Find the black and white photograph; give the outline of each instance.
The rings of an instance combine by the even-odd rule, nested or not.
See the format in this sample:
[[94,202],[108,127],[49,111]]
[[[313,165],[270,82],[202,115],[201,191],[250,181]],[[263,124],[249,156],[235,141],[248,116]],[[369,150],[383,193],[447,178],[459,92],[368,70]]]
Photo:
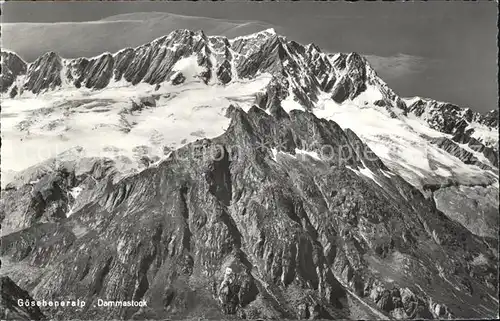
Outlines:
[[1,1],[1,77],[0,320],[388,320],[497,319],[499,315],[499,221],[498,2],[489,1]]

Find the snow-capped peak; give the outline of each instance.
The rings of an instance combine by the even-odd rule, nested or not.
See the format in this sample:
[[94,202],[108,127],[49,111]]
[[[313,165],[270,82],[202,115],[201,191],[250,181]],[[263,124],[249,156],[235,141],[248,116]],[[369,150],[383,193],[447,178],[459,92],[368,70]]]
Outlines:
[[[268,29],[250,35],[229,40],[220,36],[206,36],[201,32],[178,30],[136,48],[126,48],[113,54],[107,52],[91,58],[63,59],[54,53],[46,53],[30,64],[14,58],[2,61],[8,72],[2,73],[3,89],[14,100],[29,97],[29,92],[49,97],[84,94],[109,99],[125,109],[130,103],[128,95],[142,93],[148,96],[175,93],[180,98],[170,98],[180,105],[192,103],[193,99],[183,100],[184,88],[196,88],[196,95],[218,96],[219,101],[194,107],[199,108],[243,100],[247,109],[254,103],[269,113],[290,112],[295,109],[312,112],[318,116],[336,121],[342,126],[355,119],[359,126],[352,126],[364,139],[368,140],[382,159],[389,160],[394,158],[385,148],[392,148],[386,143],[397,144],[401,140],[406,147],[409,140],[418,157],[428,157],[418,153],[423,135],[433,136],[444,135],[453,142],[464,144],[478,141],[484,145],[484,156],[476,153],[476,159],[481,159],[484,168],[495,164],[493,149],[499,138],[493,138],[492,126],[498,126],[498,112],[478,117],[472,111],[447,104],[430,102],[420,97],[404,101],[380,78],[364,57],[357,53],[325,53],[315,44],[304,45],[276,35],[275,29]],[[118,119],[119,125],[109,124],[126,131],[135,130],[129,137],[139,137],[138,142],[145,144],[143,135],[157,124],[164,126],[165,116],[145,109],[144,114],[159,115],[158,119],[143,116],[142,105],[135,100],[129,117],[126,112],[110,117],[110,121]],[[186,123],[176,121],[188,117],[184,114],[172,118],[176,126],[185,127]],[[402,155],[401,163],[411,164],[414,155]],[[212,122],[222,129],[227,118],[223,117]],[[87,121],[102,124],[102,114]],[[51,129],[63,120],[56,119],[46,126]],[[116,98],[116,90],[126,92],[125,97]],[[393,143],[389,137],[393,131],[399,135]],[[193,135],[201,135],[206,130],[198,129],[193,131]],[[194,113],[207,119],[206,110]],[[32,124],[28,122],[21,125],[35,129]],[[220,91],[225,92],[223,97],[213,94]],[[438,150],[432,157],[443,157]],[[387,130],[386,124],[391,124],[393,129]],[[109,113],[104,107],[100,112]],[[123,146],[131,146],[127,140]],[[369,134],[363,131],[370,127]],[[148,100],[149,105],[157,104]],[[370,116],[366,120],[362,114]],[[425,167],[423,176],[429,169]]]
[[[317,104],[320,96],[325,95],[332,97],[338,102],[354,99],[369,87],[372,93],[377,92],[377,99],[369,102],[385,109],[394,115],[409,111],[417,114],[416,107],[407,109],[407,105],[414,106],[417,101],[429,101],[419,97],[403,100],[380,78],[364,57],[356,53],[340,54],[325,54],[315,43],[305,46],[278,36],[274,27],[248,35],[230,40],[220,36],[206,36],[202,31],[178,30],[138,47],[123,49],[113,54],[107,52],[91,58],[63,59],[53,52],[46,53],[29,65],[23,61],[7,62],[2,53],[2,64],[12,64],[5,69],[11,70],[9,79],[4,80],[3,92],[9,91],[12,96],[19,95],[21,91],[37,93],[48,90],[54,90],[64,86],[101,89],[115,82],[132,84],[145,83],[153,85],[185,79],[185,75],[179,77],[178,63],[190,56],[190,78],[200,76],[207,83],[221,83],[226,84],[237,79],[251,78],[262,73],[268,73],[274,76],[276,83],[282,87],[280,91],[288,93],[282,99],[288,98],[299,103],[304,109],[311,109]],[[479,116],[474,114],[472,118],[477,119],[479,123],[495,124],[494,117]],[[464,117],[469,117],[470,111],[464,111]]]
[[264,33],[276,35],[277,34],[274,28],[269,28],[263,31]]

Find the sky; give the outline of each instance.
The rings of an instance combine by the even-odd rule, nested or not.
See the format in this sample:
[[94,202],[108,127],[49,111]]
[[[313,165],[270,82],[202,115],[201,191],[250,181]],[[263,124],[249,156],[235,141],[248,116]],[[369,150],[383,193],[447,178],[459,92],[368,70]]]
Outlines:
[[103,2],[25,2],[11,1],[3,4],[2,17],[3,22],[41,22],[45,23],[60,22],[92,21],[119,14],[137,12],[167,12],[177,14],[225,19],[261,21],[276,26],[287,37],[302,43],[315,43],[327,52],[358,52],[366,56],[383,79],[401,96],[421,96],[449,102],[483,112],[498,108],[497,59],[497,4],[493,2],[475,2],[451,1],[390,3],[344,2],[254,2],[232,1],[219,2],[203,1],[199,2],[183,1],[166,2],[152,1],[116,2],[107,1]]

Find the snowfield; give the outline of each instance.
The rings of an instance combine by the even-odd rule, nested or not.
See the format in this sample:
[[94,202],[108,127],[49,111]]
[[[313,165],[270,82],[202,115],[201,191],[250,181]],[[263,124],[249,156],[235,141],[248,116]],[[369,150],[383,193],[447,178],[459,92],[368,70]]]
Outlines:
[[[219,136],[228,127],[229,119],[225,117],[225,110],[231,103],[248,110],[254,102],[255,94],[264,90],[272,77],[265,73],[252,80],[236,80],[225,86],[214,84],[205,85],[197,76],[201,71],[193,56],[178,61],[174,69],[184,74],[187,80],[179,87],[164,82],[158,90],[151,86],[143,83],[133,86],[125,82],[113,83],[103,90],[78,89],[70,87],[36,96],[28,93],[14,99],[5,99],[2,103],[2,186],[11,181],[17,172],[67,151],[66,155],[71,158],[88,156],[107,157],[113,159],[124,172],[133,172],[140,168],[141,156],[159,160],[172,150],[200,138]],[[426,184],[442,184],[452,180],[461,184],[490,184],[497,179],[496,175],[472,165],[468,165],[428,142],[425,136],[443,138],[444,134],[429,128],[423,121],[414,117],[400,115],[393,119],[384,108],[375,106],[374,102],[383,96],[375,86],[369,86],[366,90],[353,100],[338,104],[331,99],[328,94],[322,94],[313,112],[316,116],[337,122],[341,127],[353,130],[383,161],[391,170],[397,173],[414,186],[421,187]],[[304,110],[291,93],[281,104],[287,112],[296,109]],[[138,103],[145,98],[155,101],[156,107],[150,106],[134,111],[132,102]],[[481,154],[461,146],[474,153],[481,161],[486,160]],[[360,173],[367,176],[371,173]]]
[[[255,100],[255,94],[263,89],[269,83],[271,76],[264,74],[251,81],[234,81],[227,85],[206,85],[195,76],[197,70],[193,65],[193,59],[187,59],[176,65],[177,70],[187,73],[186,81],[182,85],[176,86],[165,83],[157,90],[152,85],[142,84],[135,86],[122,82],[111,84],[103,90],[78,89],[67,87],[61,90],[51,91],[37,96],[27,93],[13,99],[3,99],[2,104],[2,187],[12,180],[17,172],[72,149],[79,157],[89,156],[108,157],[120,163],[125,170],[133,171],[138,169],[140,157],[161,158],[167,151],[204,137],[214,137],[222,134],[229,124],[229,119],[225,117],[225,109],[231,104],[238,105],[247,111]],[[139,103],[144,98],[155,101],[156,107],[148,106],[140,110],[132,110],[133,102]],[[70,157],[75,157],[74,153],[66,153]]]
[[471,129],[470,128],[474,129],[472,136],[473,137],[479,140],[484,142],[486,146],[493,147],[497,144],[496,148],[498,148],[498,131],[497,131],[486,126],[475,122],[472,122],[467,129]]
[[[131,173],[160,160],[171,151],[198,139],[218,136],[224,132],[230,121],[225,115],[226,108],[231,104],[237,105],[247,111],[255,101],[257,93],[265,91],[272,78],[270,74],[265,73],[246,80],[235,77],[226,85],[222,85],[212,78],[206,85],[199,76],[207,70],[200,66],[196,54],[178,60],[172,68],[173,76],[157,88],[145,83],[133,85],[123,80],[112,82],[103,90],[78,89],[66,82],[59,89],[38,95],[26,92],[13,99],[7,98],[2,101],[2,186],[12,180],[18,172],[57,155],[58,159],[88,157],[106,157],[112,159],[122,171]],[[430,138],[451,137],[428,127],[424,120],[412,114],[406,116],[398,107],[379,107],[374,103],[395,95],[368,65],[366,89],[355,98],[338,104],[331,97],[331,93],[321,93],[312,111],[318,117],[334,121],[342,127],[351,129],[367,144],[392,172],[396,173],[416,187],[454,183],[466,185],[489,185],[498,180],[498,175],[473,165],[468,165],[430,142]],[[288,96],[280,104],[287,113],[293,110],[306,110],[295,96],[293,88],[305,88],[304,78],[300,77],[299,81],[289,75]],[[497,133],[484,126],[470,124],[476,130],[474,134],[488,142],[497,140]],[[461,147],[475,155],[482,163],[491,164],[484,155],[462,144]],[[268,29],[246,37],[275,34],[274,30]],[[185,81],[180,85],[170,84],[180,73]],[[337,79],[342,79],[346,71],[341,69],[334,72]],[[17,88],[22,88],[23,76],[16,78]],[[373,172],[358,172],[373,179]],[[237,75],[235,63],[231,63],[232,74]],[[404,100],[409,104],[417,98]],[[299,54],[296,59],[304,59]],[[67,74],[64,67],[61,72]]]
[[[349,128],[355,132],[391,170],[395,172],[416,187],[421,187],[425,184],[438,184],[447,183],[450,179],[461,184],[490,184],[499,178],[494,173],[485,171],[474,165],[466,165],[459,159],[430,143],[424,136],[435,137],[447,136],[424,125],[423,121],[401,115],[396,118],[391,118],[388,112],[383,108],[373,105],[376,100],[381,99],[382,95],[375,87],[369,86],[366,90],[353,100],[348,100],[339,105],[324,94],[321,98],[318,107],[314,112],[317,117],[323,118],[334,121],[344,128]],[[480,157],[480,153],[474,152],[481,160],[484,156]]]

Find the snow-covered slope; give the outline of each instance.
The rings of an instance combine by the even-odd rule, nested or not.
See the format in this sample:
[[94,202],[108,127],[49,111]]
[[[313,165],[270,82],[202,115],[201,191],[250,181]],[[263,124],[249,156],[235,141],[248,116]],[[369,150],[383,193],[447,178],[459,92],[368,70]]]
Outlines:
[[442,102],[427,98],[413,97],[415,98],[405,99],[409,112],[424,121],[430,127],[446,134],[463,135],[469,131],[469,136],[479,140],[489,147],[497,146],[498,142],[498,124],[499,118],[498,109],[492,110],[486,114],[477,113],[468,108],[461,108],[453,104]]
[[[453,105],[417,98],[404,101],[387,86],[363,57],[355,53],[326,54],[313,44],[304,46],[278,35],[273,28],[252,34],[231,39],[181,29],[136,48],[126,48],[114,53],[107,52],[92,58],[65,59],[51,51],[29,65],[11,53],[2,53],[2,63],[11,72],[3,78],[3,90],[10,98],[4,100],[2,134],[5,139],[3,171],[17,171],[71,147],[82,146],[96,153],[109,145],[114,146],[103,155],[131,155],[136,146],[147,146],[151,157],[161,155],[159,146],[179,144],[193,132],[193,137],[208,137],[219,134],[226,123],[222,110],[232,102],[247,106],[256,105],[273,113],[279,105],[287,112],[296,109],[305,110],[350,129],[363,138],[388,167],[422,190],[448,184],[489,185],[498,178],[497,138],[493,135],[499,127],[494,115],[481,115]],[[52,142],[43,148],[45,154],[36,151],[37,157],[19,157],[39,149],[41,143]],[[151,99],[156,107],[144,106],[140,99]]]
[[373,88],[370,88],[353,100],[338,104],[328,98],[317,106],[314,113],[319,117],[334,121],[344,128],[350,128],[369,145],[372,150],[382,159],[387,166],[395,171],[413,185],[421,188],[425,185],[446,183],[450,180],[460,184],[489,184],[497,179],[496,174],[484,170],[476,166],[467,165],[458,158],[449,154],[435,145],[431,144],[427,137],[439,137],[444,134],[426,127],[419,123],[402,115],[394,118],[386,111],[379,108],[372,103],[380,98],[380,94]]
[[[269,30],[231,39],[181,29],[146,44],[88,58],[67,59],[50,51],[29,64],[12,53],[2,53],[2,96],[2,197],[0,209],[5,257],[14,262],[9,271],[34,270],[27,278],[18,271],[16,281],[35,286],[35,298],[68,296],[96,298],[104,291],[120,299],[149,299],[161,316],[172,317],[175,310],[192,310],[190,302],[202,303],[194,318],[222,308],[223,314],[248,318],[309,318],[336,319],[385,317],[398,319],[490,317],[496,313],[498,264],[494,245],[498,242],[498,144],[488,132],[499,127],[492,114],[482,116],[450,104],[401,99],[374,71],[365,58],[355,53],[326,54],[314,45],[301,45]],[[346,310],[352,306],[336,296],[346,288],[371,313],[360,316]],[[99,314],[91,308],[78,314],[64,310],[62,318],[85,318]],[[124,311],[109,310],[107,316],[128,318]],[[132,318],[150,315],[133,313]]]
[[[251,81],[235,81],[226,86],[216,85],[207,86],[199,79],[192,77],[198,67],[193,65],[192,59],[186,59],[177,64],[177,70],[189,76],[182,85],[176,86],[166,83],[158,89],[145,84],[133,86],[116,83],[102,90],[79,89],[74,88],[49,92],[43,95],[26,94],[14,99],[5,99],[2,104],[2,185],[12,178],[12,174],[71,149],[78,150],[79,157],[105,157],[113,159],[121,164],[125,173],[134,172],[166,155],[172,150],[202,137],[213,137],[221,134],[227,127],[229,119],[225,117],[225,109],[231,104],[239,105],[243,108],[250,108],[255,98],[255,93],[263,90],[270,80],[270,76],[263,75]],[[59,156],[59,161],[65,161]]]

